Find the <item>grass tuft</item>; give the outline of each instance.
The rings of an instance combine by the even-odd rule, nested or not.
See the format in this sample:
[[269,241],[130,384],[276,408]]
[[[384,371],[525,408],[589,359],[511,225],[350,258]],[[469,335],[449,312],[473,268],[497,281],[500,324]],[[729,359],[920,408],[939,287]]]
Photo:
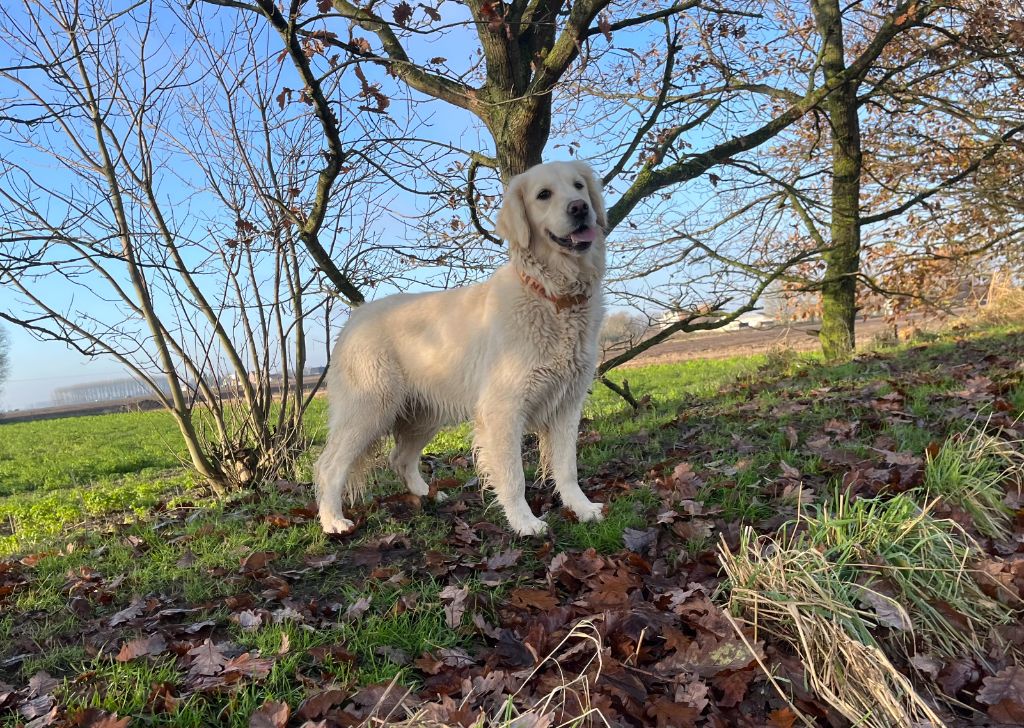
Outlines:
[[[985,643],[993,627],[1011,622],[1012,614],[1008,607],[987,596],[979,584],[978,579],[992,580],[971,566],[982,553],[973,540],[955,521],[933,517],[934,500],[920,507],[907,493],[890,498],[852,499],[841,494],[822,506],[817,517],[807,519],[804,539],[810,547],[821,549],[848,582],[888,596],[883,610],[895,604],[911,616],[907,631],[919,647],[925,646],[951,658],[972,653],[983,662],[987,660]],[[957,614],[955,622],[950,616],[950,609]]]
[[896,725],[944,725],[938,716],[885,655],[868,630],[872,615],[854,605],[857,588],[837,571],[834,564],[821,552],[798,541],[788,545],[757,536],[749,527],[742,534],[739,548],[735,553],[722,541],[718,555],[730,583],[729,606],[734,615],[745,615],[757,638],[759,632],[767,632],[791,646],[801,658],[810,688],[851,722],[864,728],[889,728]]
[[1004,540],[1010,537],[1013,511],[1004,501],[1008,484],[1019,493],[1024,481],[1024,455],[1015,448],[1015,444],[988,434],[978,427],[973,426],[964,432],[949,437],[935,455],[928,455],[925,467],[925,488],[930,496],[937,496],[947,503],[959,507],[970,515],[979,533],[995,539]]
[[919,507],[906,493],[889,499],[836,497],[813,515],[780,532],[789,536],[758,538],[751,529],[745,530],[735,553],[723,541],[718,555],[727,577],[730,612],[744,617],[755,630],[771,634],[792,646],[801,655],[812,688],[858,726],[877,726],[943,724],[892,663],[886,652],[905,660],[925,650],[951,658],[970,654],[987,664],[990,646],[999,640],[993,627],[1013,622],[1013,610],[986,595],[977,580],[989,578],[971,567],[981,553],[976,544],[956,522],[932,516],[935,501]]

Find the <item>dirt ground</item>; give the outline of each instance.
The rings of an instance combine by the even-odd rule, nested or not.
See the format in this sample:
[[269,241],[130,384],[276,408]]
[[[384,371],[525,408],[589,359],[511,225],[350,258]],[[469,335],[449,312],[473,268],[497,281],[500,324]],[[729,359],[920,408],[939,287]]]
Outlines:
[[[817,334],[820,327],[819,321],[759,329],[746,328],[735,331],[679,334],[645,352],[623,366],[628,367],[695,359],[722,358],[765,352],[774,349],[805,351],[816,349],[819,345]],[[856,332],[858,344],[867,343],[879,337],[892,334],[894,327],[881,316],[858,320]],[[935,318],[916,317],[899,323],[896,332],[899,337],[907,336],[913,330],[924,330],[937,328],[949,321]]]

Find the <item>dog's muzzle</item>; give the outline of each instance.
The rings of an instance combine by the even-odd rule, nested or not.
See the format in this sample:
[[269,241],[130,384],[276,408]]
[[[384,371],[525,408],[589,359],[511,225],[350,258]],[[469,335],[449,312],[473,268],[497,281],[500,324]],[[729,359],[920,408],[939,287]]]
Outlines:
[[584,223],[575,230],[564,237],[557,236],[549,230],[547,230],[549,237],[560,246],[568,250],[575,252],[585,252],[592,244],[596,238],[597,232],[595,228]]

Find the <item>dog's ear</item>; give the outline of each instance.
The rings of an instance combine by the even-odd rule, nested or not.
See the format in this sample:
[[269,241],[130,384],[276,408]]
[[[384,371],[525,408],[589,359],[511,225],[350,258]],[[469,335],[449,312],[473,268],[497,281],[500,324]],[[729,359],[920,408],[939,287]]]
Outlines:
[[604,231],[607,227],[607,223],[606,210],[603,198],[602,184],[595,174],[590,165],[584,162],[574,161],[572,163],[583,177],[587,187],[591,205],[595,212],[596,221],[598,226]]
[[529,247],[531,230],[527,216],[521,181],[518,177],[514,177],[506,187],[502,206],[498,214],[495,229],[497,235],[508,241],[510,246],[517,245],[525,248]]

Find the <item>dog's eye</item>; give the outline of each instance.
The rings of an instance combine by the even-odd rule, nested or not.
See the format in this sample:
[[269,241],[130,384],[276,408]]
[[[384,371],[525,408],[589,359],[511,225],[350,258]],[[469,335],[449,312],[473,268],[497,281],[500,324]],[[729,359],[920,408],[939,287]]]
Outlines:
[[552,194],[550,190],[546,189],[542,189],[537,195],[537,199],[542,200],[546,200],[550,198]]
[[575,189],[580,190],[584,189],[584,185],[581,181],[576,181],[574,184]]

